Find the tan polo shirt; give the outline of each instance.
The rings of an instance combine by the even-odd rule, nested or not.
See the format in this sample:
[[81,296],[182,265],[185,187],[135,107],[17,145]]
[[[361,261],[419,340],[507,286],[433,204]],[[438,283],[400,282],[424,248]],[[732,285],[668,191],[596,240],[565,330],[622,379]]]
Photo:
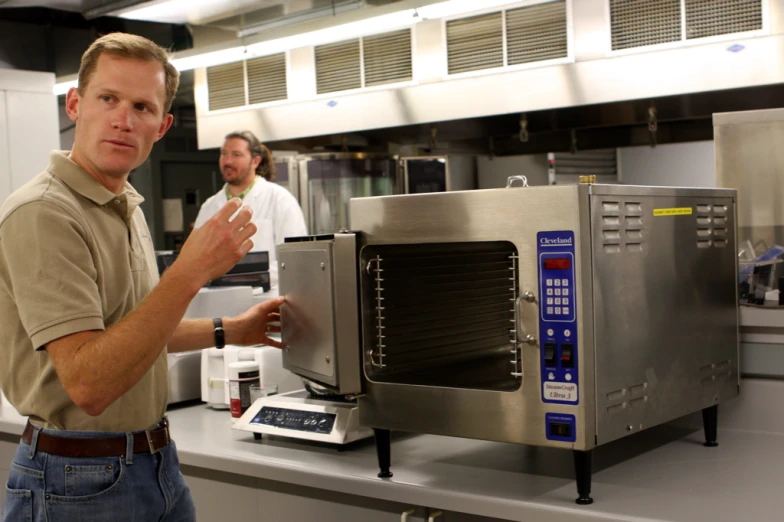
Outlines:
[[[130,431],[146,429],[154,425],[165,413],[168,389],[168,367],[165,349],[141,381],[97,417],[91,417],[73,403],[62,386],[44,346],[51,341],[84,330],[105,330],[131,312],[159,281],[154,250],[150,233],[139,205],[144,200],[128,183],[120,195],[113,194],[68,158],[68,151],[54,151],[46,170],[12,194],[0,208],[0,387],[15,408],[37,425],[55,429],[106,431]],[[114,349],[123,350],[128,346],[118,345]]]

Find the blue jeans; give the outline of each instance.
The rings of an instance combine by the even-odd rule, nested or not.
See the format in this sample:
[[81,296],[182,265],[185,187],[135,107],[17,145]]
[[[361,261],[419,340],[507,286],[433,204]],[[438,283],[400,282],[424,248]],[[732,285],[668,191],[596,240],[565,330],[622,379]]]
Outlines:
[[21,441],[11,465],[6,491],[5,522],[192,522],[196,520],[195,507],[188,487],[180,470],[174,441],[155,454],[132,452],[134,436],[146,437],[144,432],[131,434],[73,431],[39,430],[47,434],[80,438],[95,438],[111,436],[126,436],[130,448],[125,455],[115,457],[85,458],[63,457],[36,451],[37,432],[29,445]]

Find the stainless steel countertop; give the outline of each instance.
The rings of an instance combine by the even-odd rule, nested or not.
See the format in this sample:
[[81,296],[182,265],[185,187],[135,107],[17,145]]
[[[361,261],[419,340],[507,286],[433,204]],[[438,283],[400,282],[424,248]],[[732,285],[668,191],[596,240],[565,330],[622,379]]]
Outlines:
[[[393,434],[391,481],[378,479],[374,444],[370,440],[344,452],[312,444],[281,439],[255,441],[251,433],[232,431],[230,413],[212,411],[201,405],[174,410],[168,413],[182,464],[333,491],[510,520],[587,521],[698,521],[779,520],[781,511],[779,495],[784,474],[784,412],[779,399],[784,391],[784,381],[744,380],[740,397],[720,407],[719,448],[705,448],[697,415],[643,432],[595,449],[592,506],[576,506],[571,452],[507,444],[427,435]],[[0,410],[0,432],[20,433],[25,419],[5,405]]]

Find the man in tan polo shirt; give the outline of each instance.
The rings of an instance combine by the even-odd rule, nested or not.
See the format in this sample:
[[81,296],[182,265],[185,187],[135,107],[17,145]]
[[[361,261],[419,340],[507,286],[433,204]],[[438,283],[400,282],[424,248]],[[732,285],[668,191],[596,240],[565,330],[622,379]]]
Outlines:
[[139,206],[143,198],[126,182],[129,172],[147,159],[153,143],[163,136],[173,122],[169,111],[180,78],[163,49],[141,37],[116,33],[98,38],[82,56],[78,87],[68,92],[65,110],[76,125],[73,150],[52,153],[49,167],[7,199],[0,210],[0,386],[12,404],[30,420],[17,451],[8,480],[5,520],[90,521],[195,521],[193,500],[180,472],[175,446],[170,444],[164,414],[167,402],[167,353],[215,346],[216,340],[234,344],[279,344],[266,337],[267,322],[277,320],[281,298],[261,304],[234,318],[224,318],[221,329],[210,320],[182,320],[187,307],[202,285],[228,271],[252,246],[251,211],[232,198],[209,222],[191,234],[177,259],[159,281],[150,234]]

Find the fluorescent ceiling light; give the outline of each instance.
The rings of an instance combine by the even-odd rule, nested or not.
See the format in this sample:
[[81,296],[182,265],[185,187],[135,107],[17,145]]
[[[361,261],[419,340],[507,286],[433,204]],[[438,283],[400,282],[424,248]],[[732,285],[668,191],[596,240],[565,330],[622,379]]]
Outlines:
[[67,93],[71,87],[77,87],[78,80],[71,80],[69,81],[63,81],[60,83],[56,83],[54,87],[54,93],[56,96],[63,95],[67,94]]
[[[207,67],[239,61],[247,58],[247,51],[244,46],[240,46],[227,49],[205,53],[195,54],[188,56],[186,51],[180,58],[175,53],[170,61],[180,72],[203,67]],[[54,88],[54,94],[58,96],[66,94],[71,87],[77,87],[78,79],[72,79],[77,75],[69,75],[69,76],[58,78]]]
[[175,54],[171,62],[179,72],[185,71],[197,68],[207,67],[229,63],[239,61],[249,57],[247,55],[247,50],[245,46],[240,46],[227,49],[206,53],[180,57]]
[[409,9],[359,21],[277,39],[259,42],[247,46],[248,53],[253,56],[263,56],[301,47],[331,43],[406,27],[422,21],[414,9]]
[[290,25],[309,21],[327,16],[334,16],[341,13],[362,8],[365,0],[333,0],[331,5],[327,5],[294,11],[293,12],[268,21],[264,21],[250,25],[242,27],[237,31],[237,37],[242,38],[254,35],[267,30]]
[[520,0],[484,0],[480,3],[475,0],[451,0],[421,7],[416,9],[417,14],[424,19],[433,19],[442,18],[505,5],[515,3],[520,3]]
[[112,14],[121,18],[177,24],[190,23],[202,24],[213,19],[231,15],[239,14],[244,10],[251,8],[257,9],[258,0],[232,0],[232,2],[217,2],[213,0],[149,0],[124,9],[115,9]]

